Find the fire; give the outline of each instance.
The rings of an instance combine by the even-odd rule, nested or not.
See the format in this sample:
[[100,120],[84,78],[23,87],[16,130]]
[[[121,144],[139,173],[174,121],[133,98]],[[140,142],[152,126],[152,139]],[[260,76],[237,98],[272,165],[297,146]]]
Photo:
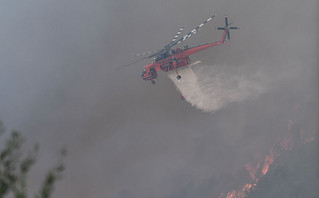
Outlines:
[[[267,174],[271,165],[274,161],[276,157],[279,157],[282,151],[292,151],[293,147],[294,139],[295,138],[291,133],[290,136],[283,138],[278,138],[275,145],[270,149],[269,154],[265,156],[264,160],[257,160],[254,166],[250,163],[246,163],[245,167],[251,179],[251,182],[241,186],[237,190],[233,190],[227,193],[228,194],[222,193],[220,194],[219,198],[245,198],[247,193],[248,193],[256,187],[258,182],[260,178]],[[302,128],[299,133],[300,133],[300,142],[304,144],[315,140],[316,131],[314,129],[311,134],[307,134]],[[287,127],[288,131],[292,130],[295,123],[292,120],[288,120]],[[299,111],[300,107],[296,105],[295,107],[295,111]],[[279,147],[279,149],[273,149]]]
[[307,143],[312,141],[315,140],[314,136],[316,133],[315,129],[314,131],[313,129],[312,134],[313,136],[310,137],[306,136],[306,135],[305,131],[301,129],[300,132],[300,139],[303,143]]
[[292,149],[292,139],[293,141],[292,136],[291,136],[287,138],[285,138],[280,142],[280,146],[285,150],[287,151],[287,150],[291,151]]
[[273,148],[271,148],[270,153],[270,154],[266,156],[263,168],[262,169],[262,176],[263,176],[268,172],[269,168],[269,166],[273,163],[274,159],[274,153]]
[[248,163],[245,165],[246,169],[249,173],[250,177],[254,180],[256,179],[256,175],[257,171],[260,167],[260,163],[258,161],[257,164],[254,168],[250,163]]

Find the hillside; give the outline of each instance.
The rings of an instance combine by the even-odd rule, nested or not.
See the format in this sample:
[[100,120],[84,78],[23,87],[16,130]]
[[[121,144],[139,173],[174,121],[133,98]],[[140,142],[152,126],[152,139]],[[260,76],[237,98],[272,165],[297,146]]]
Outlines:
[[268,173],[264,177],[260,179],[255,189],[249,193],[248,192],[247,198],[267,198],[271,197],[273,198],[277,197],[284,198],[315,198],[319,197],[319,168],[318,145],[318,139],[309,143],[296,145],[292,151],[288,151],[284,153],[271,165]]

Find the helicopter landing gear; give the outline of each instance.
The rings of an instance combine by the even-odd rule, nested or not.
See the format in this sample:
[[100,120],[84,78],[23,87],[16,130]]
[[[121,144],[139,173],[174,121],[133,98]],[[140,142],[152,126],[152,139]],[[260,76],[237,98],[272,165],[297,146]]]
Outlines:
[[150,82],[153,84],[155,84],[155,81],[153,80]]
[[181,78],[181,76],[179,74],[177,77],[177,80],[180,80]]

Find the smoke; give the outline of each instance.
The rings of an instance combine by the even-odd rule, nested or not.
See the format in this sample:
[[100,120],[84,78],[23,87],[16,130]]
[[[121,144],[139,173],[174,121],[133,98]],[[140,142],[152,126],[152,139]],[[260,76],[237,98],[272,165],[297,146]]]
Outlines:
[[[110,197],[114,198],[137,197],[171,198],[184,197],[212,197],[236,188],[242,177],[236,173],[243,168],[255,151],[267,152],[276,137],[286,132],[287,120],[295,120],[308,126],[304,130],[312,130],[318,126],[318,116],[316,112],[318,105],[318,1],[278,0],[230,0],[222,1],[200,0],[196,1],[166,0],[80,1],[76,0],[20,1],[5,0],[0,3],[2,30],[0,34],[1,47],[0,98],[0,118],[7,127],[22,131],[29,142],[40,142],[41,155],[32,175],[30,187],[36,189],[42,178],[42,172],[51,167],[52,158],[62,145],[67,145],[69,153],[67,160],[65,176],[58,184],[54,197]],[[242,29],[231,32],[231,47],[219,46],[191,56],[193,60],[200,60],[204,63],[181,71],[182,79],[177,81],[174,71],[167,79],[165,73],[160,72],[155,86],[142,80],[140,76],[142,68],[152,60],[141,62],[118,72],[113,72],[115,68],[134,61],[134,54],[159,49],[169,42],[180,27],[184,26],[185,34],[213,14],[217,14],[213,21],[183,44],[191,46],[220,39],[222,33],[213,29],[224,24],[224,14],[228,15],[230,23]],[[301,106],[298,115],[291,112],[295,105]],[[175,86],[182,94],[187,102],[181,101]],[[215,113],[201,113],[207,111]]]
[[255,98],[262,93],[266,91],[266,83],[263,79],[260,73],[258,73],[248,76],[242,74],[229,71],[225,71],[224,67],[235,67],[234,65],[230,66],[226,65],[220,66],[197,65],[195,66],[189,66],[186,68],[178,71],[183,78],[177,81],[175,71],[168,74],[169,77],[175,85],[178,91],[182,94],[183,98],[193,106],[206,112],[213,112],[234,102],[240,102],[249,99]]

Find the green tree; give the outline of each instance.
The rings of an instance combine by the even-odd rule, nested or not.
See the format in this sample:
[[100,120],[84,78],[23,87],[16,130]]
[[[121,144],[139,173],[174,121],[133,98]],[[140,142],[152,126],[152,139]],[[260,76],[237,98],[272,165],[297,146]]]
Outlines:
[[[22,146],[25,140],[22,136],[18,131],[11,131],[8,138],[0,148],[0,198],[3,198],[12,194],[16,198],[27,198],[27,177],[31,168],[35,163],[39,147],[36,143],[31,153],[27,155],[22,153]],[[64,170],[63,159],[66,154],[65,148],[61,152],[61,157],[57,164],[46,173],[43,183],[38,192],[35,196],[35,198],[47,198],[51,197],[54,187],[56,181],[61,178],[61,174]],[[3,125],[2,121],[0,121],[0,136],[6,131]]]

